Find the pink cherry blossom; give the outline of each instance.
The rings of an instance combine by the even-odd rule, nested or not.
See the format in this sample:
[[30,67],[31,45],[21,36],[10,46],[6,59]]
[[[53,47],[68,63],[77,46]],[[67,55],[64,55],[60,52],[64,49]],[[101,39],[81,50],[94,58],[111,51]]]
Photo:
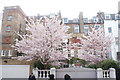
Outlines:
[[106,37],[104,33],[104,29],[102,27],[98,29],[92,28],[91,27],[92,31],[89,31],[87,36],[84,37],[86,38],[81,38],[81,42],[83,53],[80,57],[82,59],[87,60],[85,61],[96,62],[105,60],[108,56],[108,54],[110,51],[110,47],[112,42],[112,38],[111,37],[113,36],[108,36]]
[[[15,43],[14,47],[18,52],[23,53],[25,54],[23,55],[18,57],[19,60],[34,60],[32,59],[41,60],[39,61],[43,64],[47,64],[50,63],[52,64],[55,60],[55,62],[61,60],[66,59],[66,57],[68,54],[68,52],[67,51],[63,51],[63,48],[68,45],[65,43],[64,43],[64,40],[68,39],[69,35],[66,32],[66,28],[62,23],[61,25],[61,20],[58,19],[58,17],[54,18],[51,19],[47,17],[44,17],[39,20],[34,21],[34,20],[30,19],[32,20],[27,24],[27,28],[26,29],[29,34],[23,35],[22,35],[18,33],[19,37],[20,35],[21,40],[17,40],[16,38],[16,45]],[[63,43],[65,44],[64,46]]]

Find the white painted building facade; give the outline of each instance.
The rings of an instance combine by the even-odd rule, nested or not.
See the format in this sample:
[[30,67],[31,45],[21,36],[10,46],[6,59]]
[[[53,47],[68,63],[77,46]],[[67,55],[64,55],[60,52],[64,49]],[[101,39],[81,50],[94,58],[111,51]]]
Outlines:
[[112,60],[117,60],[118,44],[118,15],[116,14],[105,14],[104,17],[104,24],[105,36],[107,36],[111,34],[112,34],[113,40],[112,38],[111,52],[109,54],[109,58],[114,59]]

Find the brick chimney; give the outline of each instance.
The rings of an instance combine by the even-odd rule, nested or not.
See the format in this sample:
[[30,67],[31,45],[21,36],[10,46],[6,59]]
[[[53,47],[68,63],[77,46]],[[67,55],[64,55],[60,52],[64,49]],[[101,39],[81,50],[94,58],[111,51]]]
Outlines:
[[80,26],[79,30],[80,28],[80,33],[82,33],[82,35],[84,31],[84,27],[83,16],[83,12],[80,12],[79,15],[79,28]]

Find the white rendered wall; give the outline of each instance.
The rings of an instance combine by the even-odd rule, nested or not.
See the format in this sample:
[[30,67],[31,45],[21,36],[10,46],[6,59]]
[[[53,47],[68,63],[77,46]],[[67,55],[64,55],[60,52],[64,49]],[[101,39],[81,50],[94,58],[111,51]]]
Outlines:
[[2,66],[2,78],[28,78],[29,76],[29,74],[30,66],[28,65],[0,65],[0,68]]
[[115,38],[116,37],[118,37],[118,20],[104,20],[104,24],[105,36],[108,36],[109,35],[108,28],[108,27],[112,27],[112,30],[113,40],[111,48],[111,56],[113,60],[117,60],[117,55],[118,49],[118,45],[116,45]]
[[[62,69],[57,69],[56,74],[56,78],[64,78],[64,75],[67,74],[71,76],[71,78],[89,78],[88,79],[89,80],[90,77],[92,79],[93,77],[93,79],[97,78],[96,70],[95,69],[87,68],[60,68]],[[73,79],[73,80],[74,80],[75,79]]]

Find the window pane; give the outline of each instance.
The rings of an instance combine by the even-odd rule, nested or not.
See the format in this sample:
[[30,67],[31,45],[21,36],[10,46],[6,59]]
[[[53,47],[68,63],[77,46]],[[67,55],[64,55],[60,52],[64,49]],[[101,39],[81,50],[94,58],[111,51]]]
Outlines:
[[95,29],[97,29],[101,26],[96,25]]
[[71,57],[74,57],[74,49],[72,49],[71,52]]
[[74,31],[75,33],[79,33],[79,26],[74,26]]
[[6,51],[4,50],[2,50],[1,55],[1,56],[5,56]]
[[105,19],[110,19],[110,15],[108,13],[106,16],[105,14]]
[[69,21],[67,20],[69,19],[65,18],[63,19],[64,23],[67,23]]
[[8,15],[8,19],[10,22],[13,18],[14,17],[10,15],[9,17]]
[[6,27],[6,31],[9,32],[11,28],[10,24],[9,26]]
[[11,50],[9,50],[8,56],[12,56],[13,51]]
[[84,26],[84,33],[87,34],[88,34],[89,27],[88,26]]
[[71,54],[68,54],[68,57],[71,57]]
[[110,27],[108,27],[108,32],[111,33],[112,33],[112,28]]
[[70,28],[70,26],[66,26],[66,31],[67,33]]

